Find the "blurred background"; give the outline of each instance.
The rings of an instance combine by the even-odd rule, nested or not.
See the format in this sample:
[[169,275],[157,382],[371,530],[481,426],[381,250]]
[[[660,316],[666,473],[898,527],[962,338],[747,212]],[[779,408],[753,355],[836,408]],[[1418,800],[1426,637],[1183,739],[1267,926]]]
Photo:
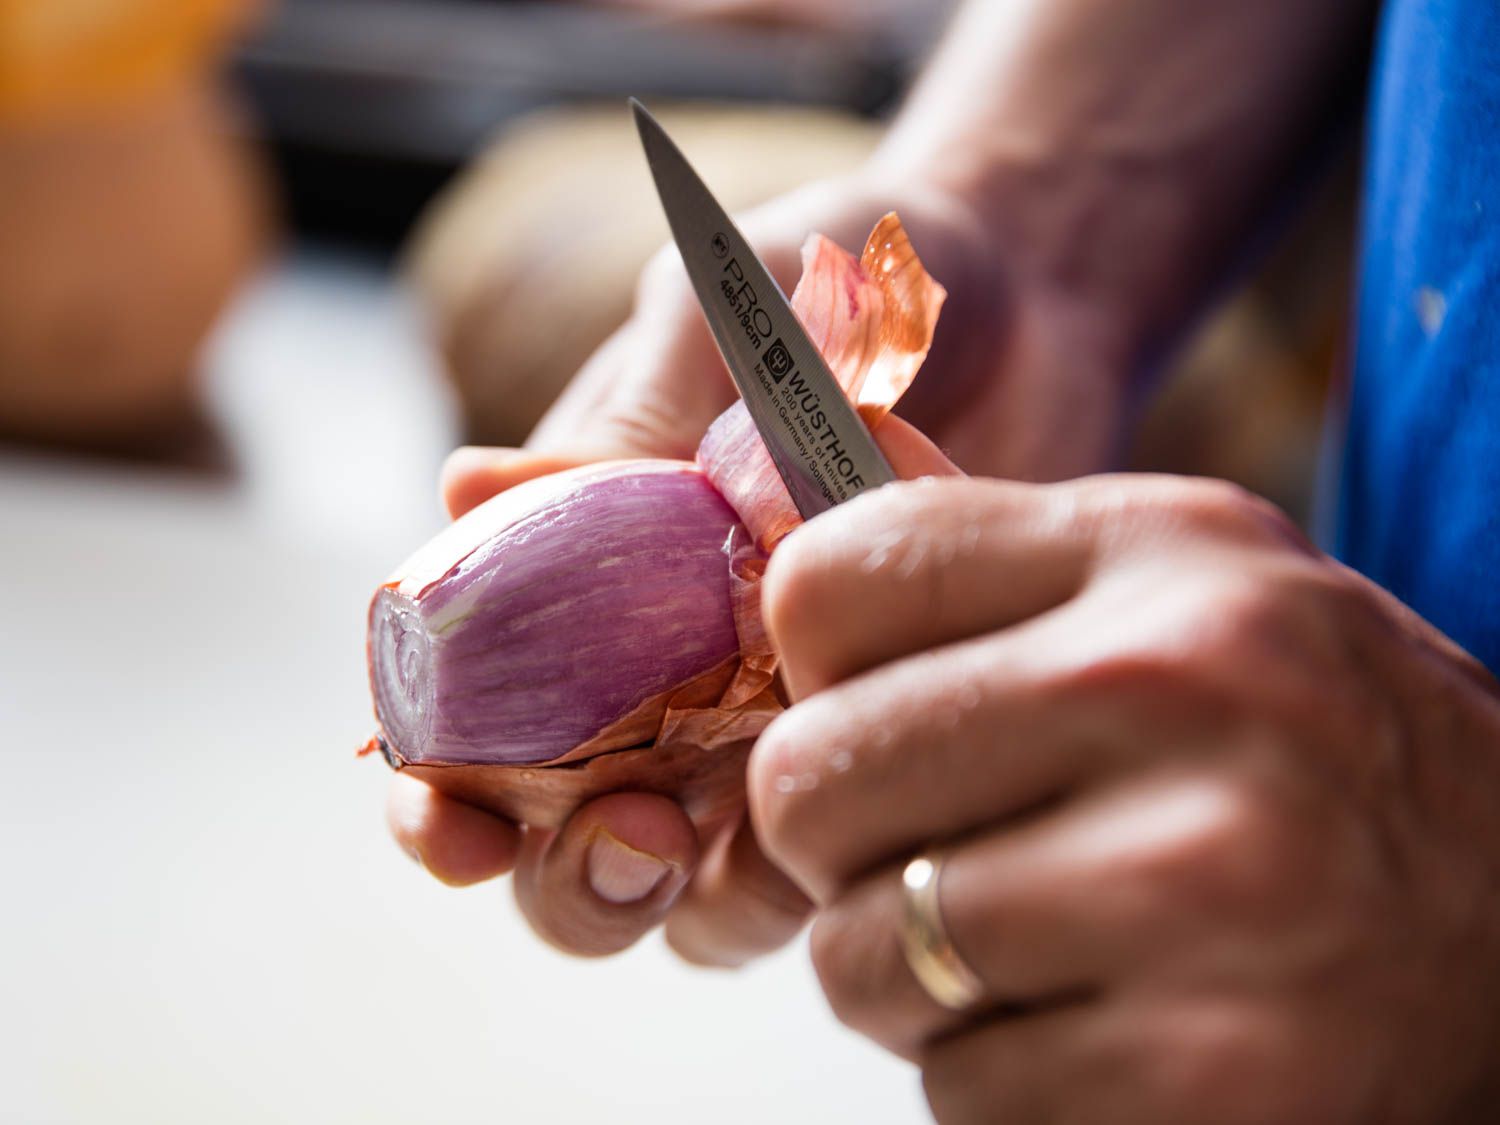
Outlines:
[[[0,0],[0,577],[8,592],[0,641],[5,920],[0,932],[0,1122],[523,1121],[922,1121],[915,1074],[840,1029],[824,1011],[800,948],[734,978],[679,967],[655,939],[607,965],[570,961],[530,938],[500,887],[448,892],[407,862],[382,831],[383,766],[352,757],[372,726],[362,655],[368,593],[441,520],[434,483],[443,454],[459,441],[518,442],[580,362],[627,314],[636,271],[667,236],[621,100],[645,96],[731,207],[743,207],[859,162],[943,24],[950,0]],[[1343,332],[1353,176],[1347,161],[1165,380],[1131,456],[1133,466],[1228,476],[1305,517],[1326,384]],[[787,155],[774,167],[745,158],[770,139]]]

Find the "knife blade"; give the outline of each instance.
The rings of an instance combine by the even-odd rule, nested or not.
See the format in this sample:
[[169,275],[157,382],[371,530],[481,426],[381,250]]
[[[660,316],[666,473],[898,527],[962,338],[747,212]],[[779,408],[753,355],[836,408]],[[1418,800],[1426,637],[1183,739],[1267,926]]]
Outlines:
[[755,424],[799,512],[806,520],[867,490],[895,480],[895,474],[794,313],[787,298],[744,237],[668,135],[638,100],[630,99],[635,120],[659,196],[692,285],[721,354]]

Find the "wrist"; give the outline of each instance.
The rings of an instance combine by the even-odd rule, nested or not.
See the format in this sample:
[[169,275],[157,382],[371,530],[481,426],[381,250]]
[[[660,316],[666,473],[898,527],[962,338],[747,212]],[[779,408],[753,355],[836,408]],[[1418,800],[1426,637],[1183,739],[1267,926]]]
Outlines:
[[997,245],[1014,289],[1094,310],[1126,344],[1128,378],[1142,373],[1171,346],[1244,249],[1302,147],[1321,134],[1327,75],[1342,65],[1365,17],[1364,0],[1340,0],[1311,7],[1281,0],[1260,4],[1196,5],[1179,0],[1148,0],[1124,5],[1103,0],[975,0],[962,8],[927,72],[870,163],[880,176],[921,178],[934,190],[965,202]]
[[902,173],[878,160],[839,178],[812,184],[745,216],[741,227],[788,292],[801,270],[797,251],[809,232],[817,231],[857,253],[880,215],[897,210],[927,270],[949,291],[935,342],[921,375],[903,400],[899,411],[937,442],[967,471],[1023,479],[1063,479],[1113,466],[1127,418],[1135,338],[1119,307],[1095,300],[1087,290],[1046,282],[1019,262],[1006,234],[970,196],[931,176]]
[[1030,306],[1069,323],[1079,345],[1129,391],[1182,322],[1191,297],[1184,280],[1183,255],[1174,251],[1184,235],[1170,229],[1170,191],[1166,184],[1145,182],[1146,172],[1134,170],[1135,182],[1125,183],[1127,173],[1076,155],[1017,151],[997,160],[994,150],[962,156],[935,153],[916,166],[888,145],[872,156],[868,175],[877,183],[903,176],[913,210],[938,217],[938,225],[964,247],[981,274],[989,273],[989,288],[1010,303]]
[[1006,230],[973,196],[929,175],[897,174],[877,159],[860,171],[860,190],[880,200],[880,210],[898,209],[924,264],[949,293],[928,364],[902,404],[901,413],[936,440],[966,471],[1031,481],[1064,479],[1114,466],[1128,419],[1138,337],[1123,305],[1101,301],[1085,287],[1063,284],[1026,268]]

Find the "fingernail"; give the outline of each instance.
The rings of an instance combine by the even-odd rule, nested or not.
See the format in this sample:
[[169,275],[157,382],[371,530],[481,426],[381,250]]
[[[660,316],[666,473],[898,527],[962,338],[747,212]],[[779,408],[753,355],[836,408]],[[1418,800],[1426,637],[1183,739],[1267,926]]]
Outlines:
[[593,892],[604,901],[619,905],[636,903],[650,895],[669,873],[672,865],[659,857],[632,847],[601,827],[596,832],[586,856],[587,879]]

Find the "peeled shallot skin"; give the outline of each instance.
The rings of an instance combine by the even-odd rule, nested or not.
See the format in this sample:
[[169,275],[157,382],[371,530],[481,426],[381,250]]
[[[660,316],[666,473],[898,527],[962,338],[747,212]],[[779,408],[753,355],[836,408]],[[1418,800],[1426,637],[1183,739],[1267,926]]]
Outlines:
[[378,591],[370,610],[370,665],[376,712],[389,747],[407,764],[530,764],[556,761],[638,708],[739,655],[727,546],[743,531],[735,514],[694,465],[668,461],[615,462],[549,477],[503,494],[465,516]]

